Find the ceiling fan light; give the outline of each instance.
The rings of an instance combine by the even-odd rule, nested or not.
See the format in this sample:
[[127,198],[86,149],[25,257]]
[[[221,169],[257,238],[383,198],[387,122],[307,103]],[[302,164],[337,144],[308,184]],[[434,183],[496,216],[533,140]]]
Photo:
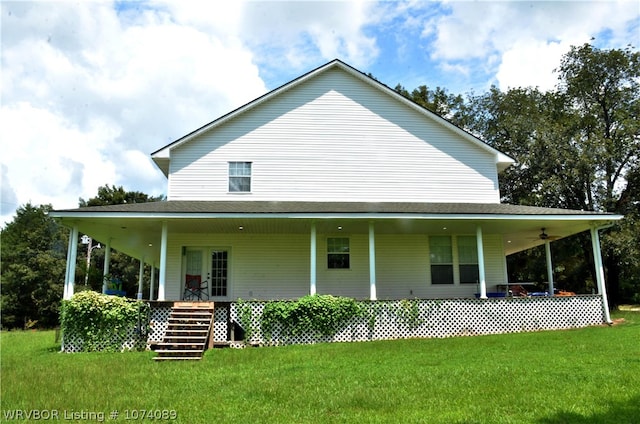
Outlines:
[[548,234],[545,233],[545,228],[541,228],[542,232],[539,236],[541,240],[547,240],[549,238]]

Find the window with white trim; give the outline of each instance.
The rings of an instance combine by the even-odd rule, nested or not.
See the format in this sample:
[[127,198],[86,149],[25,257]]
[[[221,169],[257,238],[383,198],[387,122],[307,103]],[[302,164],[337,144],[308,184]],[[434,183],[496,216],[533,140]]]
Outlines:
[[452,242],[451,236],[431,236],[429,239],[430,257],[431,269],[431,280],[432,284],[454,284],[453,265]]
[[465,284],[478,283],[479,279],[478,258],[477,240],[475,236],[458,236],[457,240],[460,283]]
[[252,162],[229,162],[229,192],[251,192],[251,186]]
[[327,267],[330,269],[350,269],[350,251],[349,238],[342,237],[327,238]]

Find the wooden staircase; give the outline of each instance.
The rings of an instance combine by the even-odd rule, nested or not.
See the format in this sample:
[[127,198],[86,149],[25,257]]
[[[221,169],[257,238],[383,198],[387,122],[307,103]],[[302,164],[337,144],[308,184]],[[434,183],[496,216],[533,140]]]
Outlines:
[[205,350],[212,345],[214,302],[175,302],[168,320],[168,326],[162,342],[155,344],[155,350],[158,355],[153,359],[158,361],[167,360],[200,360]]

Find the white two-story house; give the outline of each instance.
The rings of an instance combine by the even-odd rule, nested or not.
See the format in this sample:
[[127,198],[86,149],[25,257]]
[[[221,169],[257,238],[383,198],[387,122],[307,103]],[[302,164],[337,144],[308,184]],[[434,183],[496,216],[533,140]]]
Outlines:
[[[591,212],[500,204],[498,174],[515,160],[339,60],[334,60],[240,107],[152,153],[152,159],[167,177],[167,201],[53,211],[52,215],[73,229],[72,241],[81,231],[108,247],[122,251],[158,269],[157,284],[152,287],[151,300],[167,301],[184,299],[187,280],[195,278],[204,285],[203,297],[215,301],[291,299],[314,293],[339,295],[362,299],[394,299],[471,298],[505,290],[507,283],[506,255],[585,231],[591,231],[600,293],[606,297],[597,230],[622,217]],[[65,297],[73,295],[75,248],[71,242]],[[549,282],[554,281],[550,265]]]

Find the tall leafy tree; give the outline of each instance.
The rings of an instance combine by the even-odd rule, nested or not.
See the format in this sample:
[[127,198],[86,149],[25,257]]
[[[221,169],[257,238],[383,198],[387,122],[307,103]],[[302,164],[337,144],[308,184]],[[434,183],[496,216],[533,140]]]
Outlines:
[[[604,50],[586,44],[572,48],[564,55],[558,68],[559,84],[557,89],[546,92],[533,88],[516,88],[503,92],[495,87],[478,96],[472,95],[462,104],[460,96],[449,95],[438,89],[433,91],[422,85],[411,92],[398,84],[396,91],[429,109],[446,117],[516,159],[517,163],[501,175],[501,199],[508,203],[614,212],[626,215],[626,219],[602,238],[610,297],[614,305],[640,291],[640,277],[637,272],[640,259],[639,227],[640,177],[640,54],[632,48]],[[585,280],[592,285],[594,280],[590,241],[585,235],[553,244],[562,246],[554,257],[556,264],[563,269],[567,287],[584,290]],[[544,269],[539,252],[528,252],[512,260],[525,275],[521,278],[544,279]]]
[[2,328],[22,328],[26,326],[52,327],[57,325],[59,303],[63,293],[63,286],[66,267],[66,260],[68,233],[46,214],[52,209],[50,205],[34,206],[29,203],[18,208],[15,218],[2,229],[0,236],[2,240],[1,249],[2,264],[0,277],[2,292]]
[[487,93],[471,98],[467,107],[469,129],[494,147],[508,154],[516,159],[516,164],[508,168],[501,176],[501,191],[502,200],[508,203],[555,207],[579,208],[580,198],[571,187],[562,184],[568,174],[572,173],[576,165],[569,145],[559,142],[568,138],[566,134],[570,125],[571,117],[564,109],[564,101],[562,97],[552,92],[545,93],[535,88],[518,88],[503,92],[493,86]]
[[465,103],[463,96],[450,93],[445,88],[437,87],[433,90],[426,85],[422,85],[409,92],[403,85],[399,84],[393,89],[398,93],[411,100],[421,106],[461,127],[465,126],[464,118],[467,116],[464,111]]
[[[558,69],[560,83],[557,90],[544,93],[532,88],[512,89],[504,93],[493,87],[489,93],[472,98],[469,109],[472,113],[471,128],[491,144],[516,158],[517,164],[502,175],[503,200],[511,203],[613,212],[627,214],[627,220],[607,236],[603,245],[609,293],[612,303],[616,304],[633,289],[621,292],[620,284],[629,286],[629,279],[621,281],[621,274],[631,278],[627,268],[634,261],[625,261],[620,240],[632,241],[640,231],[631,213],[638,201],[638,174],[640,149],[640,56],[631,49],[599,50],[587,44],[579,47],[574,47],[564,56]],[[558,256],[567,260],[561,267],[575,269],[574,262],[582,262],[584,267],[592,269],[589,240],[585,237],[576,237],[573,242],[581,247],[582,253],[572,245],[565,245]],[[624,246],[625,255],[636,258],[640,255],[638,243]],[[584,272],[576,272],[575,286],[585,276]]]
[[581,145],[587,171],[584,183],[587,198],[586,207],[593,210],[620,211],[619,201],[625,201],[628,197],[624,191],[634,191],[633,182],[626,178],[628,173],[638,169],[640,163],[640,53],[633,51],[631,47],[624,49],[600,50],[588,44],[578,47],[572,47],[562,60],[558,70],[560,79],[560,91],[565,95],[572,110],[576,114],[578,126],[575,141]]
[[125,191],[123,186],[116,187],[115,185],[110,186],[108,184],[99,187],[97,196],[86,200],[80,198],[79,203],[79,207],[114,205],[122,204],[141,203],[159,201],[164,200],[163,196],[154,197],[138,191]]
[[578,47],[574,47],[564,56],[558,69],[561,84],[559,88],[576,117],[577,127],[574,142],[579,144],[583,167],[579,171],[586,198],[585,209],[606,211],[627,214],[627,221],[613,230],[606,239],[604,263],[607,269],[610,298],[615,305],[619,302],[629,281],[621,281],[625,259],[630,253],[635,257],[640,254],[638,244],[626,246],[624,252],[615,247],[619,239],[633,240],[640,231],[634,207],[638,202],[640,163],[640,53],[629,47],[622,49],[601,50],[588,43]]
[[[123,186],[107,185],[98,188],[97,196],[87,200],[80,198],[79,203],[80,207],[113,205],[122,204],[141,203],[159,201],[165,199],[161,196],[156,197],[137,191],[126,191]],[[110,271],[111,275],[121,280],[123,290],[126,291],[128,296],[134,297],[138,289],[139,261],[113,249],[111,254]],[[87,283],[90,288],[97,291],[102,290],[103,279],[104,249],[95,249],[92,253],[90,268],[84,271],[88,273]],[[86,249],[83,249],[80,254],[81,259],[86,263]]]

